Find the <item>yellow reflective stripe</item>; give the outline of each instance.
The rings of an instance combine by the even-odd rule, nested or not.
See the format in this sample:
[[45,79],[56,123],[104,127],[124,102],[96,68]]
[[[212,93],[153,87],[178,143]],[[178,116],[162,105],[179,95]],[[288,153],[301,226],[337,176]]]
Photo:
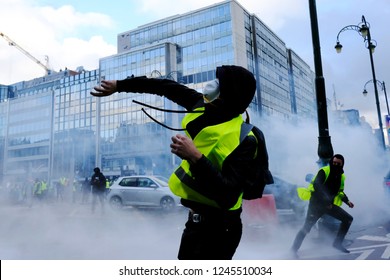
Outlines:
[[[201,203],[216,207],[219,207],[217,203],[214,201],[201,194],[185,184],[183,181],[181,181],[180,177],[184,177],[186,182],[190,181],[186,179],[190,176],[183,171],[185,170],[180,168],[182,167],[178,167],[178,168],[170,177],[168,183],[171,190],[174,194],[182,198]],[[179,174],[179,178],[177,174]]]
[[183,168],[184,167],[180,166],[176,169],[175,174],[179,180],[191,188],[195,189],[196,188],[196,184],[194,179],[189,175],[186,172]]

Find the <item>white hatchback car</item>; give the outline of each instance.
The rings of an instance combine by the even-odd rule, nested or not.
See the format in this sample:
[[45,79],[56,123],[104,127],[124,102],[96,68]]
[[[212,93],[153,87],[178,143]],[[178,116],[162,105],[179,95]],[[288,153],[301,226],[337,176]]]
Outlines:
[[142,207],[147,206],[160,207],[164,210],[172,210],[178,206],[181,206],[179,197],[173,194],[168,186],[167,180],[159,176],[133,175],[135,176],[125,176],[117,178],[112,184],[107,195],[107,198],[110,204],[114,209],[118,209],[124,206],[137,206]]

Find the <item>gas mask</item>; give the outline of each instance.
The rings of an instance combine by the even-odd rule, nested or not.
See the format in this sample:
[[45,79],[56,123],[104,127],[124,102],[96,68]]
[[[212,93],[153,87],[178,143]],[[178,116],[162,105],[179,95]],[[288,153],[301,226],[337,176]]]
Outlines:
[[[337,162],[335,162],[333,161],[335,157],[332,157],[329,162],[331,172],[338,174],[340,174],[344,173],[343,167],[343,163]],[[337,159],[339,159],[338,157]]]
[[219,80],[217,79],[215,79],[206,84],[205,89],[204,87],[203,94],[204,102],[206,103],[210,103],[217,99],[219,97],[220,93],[219,84]]
[[331,172],[338,174],[339,174],[339,175],[344,173],[343,167],[342,166],[334,165],[332,164],[330,167]]
[[[218,98],[220,94],[219,85],[219,80],[215,79],[206,84],[205,89],[204,87],[203,93],[204,103],[210,103],[217,99]],[[169,110],[156,107],[134,100],[133,101],[133,102],[149,108],[161,111],[172,113],[194,113],[199,114],[204,112],[204,110],[198,111],[200,110],[194,111]],[[171,130],[178,131],[183,131],[186,129],[178,128],[173,128],[166,125],[160,122],[154,118],[149,114],[142,108],[141,110],[151,119],[162,126]]]

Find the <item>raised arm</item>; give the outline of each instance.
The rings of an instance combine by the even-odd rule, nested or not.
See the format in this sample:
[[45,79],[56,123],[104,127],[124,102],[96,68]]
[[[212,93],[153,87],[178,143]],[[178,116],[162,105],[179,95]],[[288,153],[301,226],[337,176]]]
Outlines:
[[196,91],[174,81],[166,79],[158,79],[143,77],[133,77],[122,80],[105,80],[101,82],[101,85],[94,88],[96,92],[91,92],[91,95],[98,97],[108,96],[116,92],[125,92],[144,93],[155,94],[161,96],[163,96],[189,110],[192,110],[199,102],[203,102],[202,94]]

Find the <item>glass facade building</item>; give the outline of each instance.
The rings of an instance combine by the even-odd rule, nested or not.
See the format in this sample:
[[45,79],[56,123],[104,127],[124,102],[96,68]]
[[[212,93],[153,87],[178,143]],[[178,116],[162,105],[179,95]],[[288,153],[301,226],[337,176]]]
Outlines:
[[5,92],[4,96],[13,96],[9,98],[3,98],[0,103],[0,143],[2,160],[1,171],[2,179],[9,180],[23,180],[37,178],[48,180],[65,176],[85,176],[90,173],[96,161],[96,100],[89,94],[92,84],[96,84],[98,70],[85,72],[65,71],[29,81],[3,87]]
[[317,115],[317,111],[312,109],[316,108],[315,99],[313,96],[314,91],[313,88],[313,79],[314,73],[310,69],[306,62],[303,61],[293,50],[289,49],[288,52],[288,61],[289,83],[289,91],[291,103],[291,114],[306,118],[311,118],[315,119]]
[[50,178],[71,177],[69,178],[77,177],[84,178],[91,175],[95,166],[97,154],[97,142],[96,138],[97,124],[97,110],[96,99],[90,95],[91,88],[97,83],[98,75],[98,71],[84,71],[78,72],[60,79],[53,92],[54,94],[52,102],[53,109],[52,122],[52,140],[51,167]]
[[156,174],[168,176],[179,160],[171,154],[169,148],[170,138],[174,132],[163,127],[152,120],[144,111],[153,118],[170,127],[179,128],[182,114],[164,112],[146,107],[142,103],[160,108],[180,110],[177,105],[162,97],[154,95],[131,93],[119,93],[103,98],[92,97],[88,92],[102,80],[124,79],[132,75],[172,79],[201,92],[207,81],[215,79],[216,66],[233,64],[245,67],[254,74],[257,82],[257,91],[250,108],[251,113],[289,119],[300,117],[316,118],[316,110],[314,86],[314,74],[310,67],[255,15],[251,14],[235,0],[229,0],[194,11],[153,22],[119,34],[117,38],[117,54],[99,59],[99,68],[92,71],[68,71],[8,86],[0,86],[0,156],[4,159],[0,165],[0,175],[4,180],[21,173],[50,180],[64,176],[84,178],[90,176],[94,167],[99,165],[106,176],[111,177],[127,174]]

